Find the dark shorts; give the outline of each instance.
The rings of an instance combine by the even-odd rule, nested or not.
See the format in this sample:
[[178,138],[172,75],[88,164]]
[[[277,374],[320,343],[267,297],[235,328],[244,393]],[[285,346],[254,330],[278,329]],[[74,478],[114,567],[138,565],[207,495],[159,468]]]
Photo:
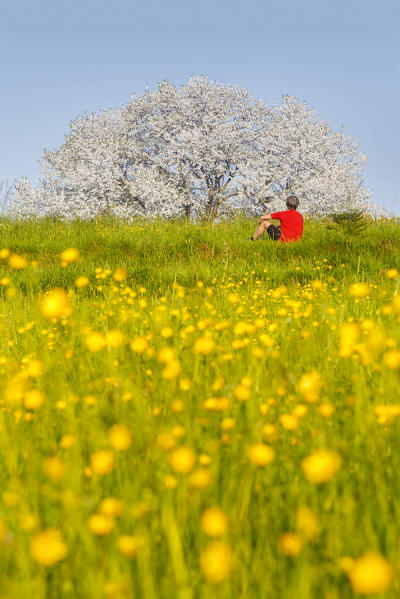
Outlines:
[[275,225],[272,224],[268,226],[267,231],[267,232],[271,239],[275,240],[273,241],[277,241],[279,240],[281,236],[281,232],[280,228],[275,226]]

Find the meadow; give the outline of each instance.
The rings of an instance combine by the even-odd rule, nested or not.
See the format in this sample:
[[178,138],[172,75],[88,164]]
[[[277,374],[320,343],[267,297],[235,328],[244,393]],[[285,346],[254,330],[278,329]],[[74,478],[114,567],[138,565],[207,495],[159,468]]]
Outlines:
[[294,599],[345,599],[362,596],[400,597],[400,398],[400,228],[397,220],[370,221],[360,235],[350,235],[328,221],[307,221],[303,241],[292,244],[248,240],[256,223],[246,220],[210,225],[183,223],[97,221],[90,223],[0,222],[0,599],[135,599]]

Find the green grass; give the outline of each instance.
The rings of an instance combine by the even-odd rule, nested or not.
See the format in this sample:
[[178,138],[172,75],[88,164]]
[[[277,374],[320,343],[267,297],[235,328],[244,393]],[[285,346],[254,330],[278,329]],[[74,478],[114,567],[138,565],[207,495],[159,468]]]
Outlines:
[[[352,237],[325,221],[306,221],[303,241],[283,245],[266,239],[249,242],[256,221],[239,221],[213,225],[161,222],[128,224],[112,221],[65,224],[51,221],[18,223],[3,221],[0,230],[0,247],[28,258],[28,267],[12,271],[6,257],[0,261],[0,599],[38,598],[255,599],[349,599],[357,595],[341,565],[344,555],[357,559],[367,551],[378,551],[393,567],[394,577],[381,597],[396,598],[400,593],[399,422],[400,308],[393,299],[400,289],[400,278],[393,269],[400,269],[400,230],[397,220],[371,222],[361,235]],[[199,564],[211,540],[201,527],[201,515],[209,507],[220,507],[230,522],[221,539],[232,553],[232,569],[221,583],[213,585]],[[327,482],[316,484],[306,479],[302,461],[320,447],[340,454],[343,463]],[[68,554],[51,565],[43,566],[31,546],[42,530],[58,529]],[[122,500],[123,509],[109,533],[99,537],[88,528],[88,521],[108,496]],[[167,432],[167,442],[192,449],[196,456],[194,470],[212,478],[201,488],[193,484],[192,470],[182,474],[174,470],[172,449],[159,434]],[[44,317],[42,300],[47,292],[57,287],[67,290],[71,311],[52,321]],[[90,469],[94,452],[112,449],[116,463],[103,476]],[[311,540],[302,531],[296,515],[301,506],[309,507],[317,523],[319,533]],[[257,467],[248,456],[249,447],[261,442],[275,450],[272,463]],[[108,433],[115,424],[123,424],[133,435],[126,452],[115,449]],[[122,534],[145,540],[135,557],[127,557],[117,547]],[[348,358],[343,355],[342,323],[356,322],[359,338],[352,343]],[[287,555],[282,548],[282,536],[293,532],[302,546],[298,555]],[[82,260],[63,268],[59,254],[69,246],[80,249]],[[315,371],[322,384],[313,383],[314,400],[302,387],[303,376]],[[31,389],[41,390],[45,401],[35,410],[26,403]],[[204,355],[196,351],[196,340],[211,336],[216,346]],[[351,284],[367,281],[369,290],[358,298],[348,293]],[[173,349],[177,363],[164,364],[158,354],[165,346]],[[100,337],[99,351],[90,351],[87,342],[94,330]],[[126,268],[127,279],[119,283],[112,278],[116,268]],[[81,274],[89,278],[89,286],[77,290],[74,283]],[[109,331],[119,331],[124,337],[114,348]],[[139,338],[147,347],[136,353],[130,343]],[[293,428],[285,427],[282,415],[296,416]],[[37,359],[44,372],[37,377],[31,369]],[[48,458],[57,457],[55,471],[49,468]]]

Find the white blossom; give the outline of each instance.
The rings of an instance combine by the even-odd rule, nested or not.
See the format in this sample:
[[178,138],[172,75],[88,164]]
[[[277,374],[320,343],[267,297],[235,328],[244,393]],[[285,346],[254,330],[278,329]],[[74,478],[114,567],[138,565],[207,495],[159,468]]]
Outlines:
[[57,150],[45,151],[41,164],[43,178],[35,190],[25,179],[16,184],[14,212],[20,215],[44,214],[66,218],[93,218],[101,212],[127,218],[160,216],[166,218],[185,216],[209,220],[240,212],[247,215],[256,215],[266,208],[270,211],[284,206],[283,201],[290,193],[299,196],[302,213],[320,215],[342,211],[347,208],[368,210],[370,192],[364,186],[362,177],[366,159],[353,139],[342,131],[334,131],[306,103],[285,95],[281,104],[268,105],[263,101],[254,99],[246,88],[210,81],[205,77],[192,77],[185,86],[176,87],[167,81],[162,82],[155,91],[147,90],[120,108],[79,117],[72,122],[64,144]]

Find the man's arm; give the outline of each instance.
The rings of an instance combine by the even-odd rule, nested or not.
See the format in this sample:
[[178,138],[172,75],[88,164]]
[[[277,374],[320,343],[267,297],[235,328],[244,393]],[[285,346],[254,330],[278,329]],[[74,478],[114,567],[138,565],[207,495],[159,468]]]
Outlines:
[[272,220],[271,214],[262,214],[260,218],[260,221],[268,221]]

